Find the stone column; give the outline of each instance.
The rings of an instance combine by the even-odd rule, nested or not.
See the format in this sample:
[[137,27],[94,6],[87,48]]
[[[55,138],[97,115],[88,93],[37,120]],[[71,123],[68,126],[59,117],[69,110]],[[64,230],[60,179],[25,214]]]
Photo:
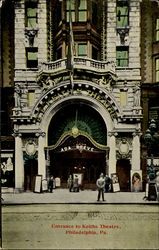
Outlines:
[[116,173],[116,137],[115,139],[116,133],[112,132],[111,132],[107,135],[110,137],[109,140],[109,145],[110,149],[109,156],[109,177],[111,173]]
[[21,134],[17,134],[19,135],[16,135],[15,140],[15,188],[21,190],[25,189],[24,188],[24,163],[23,158],[22,141]]
[[140,133],[136,132],[133,133],[132,149],[132,170],[140,170]]
[[42,175],[42,179],[45,179],[46,177],[46,168],[45,153],[44,149],[45,145],[45,133],[42,133],[37,136],[39,136],[38,143],[38,174],[41,175]]

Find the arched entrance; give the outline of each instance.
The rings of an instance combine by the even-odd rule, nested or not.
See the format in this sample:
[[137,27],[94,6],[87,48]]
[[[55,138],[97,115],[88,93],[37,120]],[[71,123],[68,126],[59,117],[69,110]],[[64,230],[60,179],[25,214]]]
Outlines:
[[106,158],[108,158],[107,135],[106,127],[104,122],[100,115],[92,108],[86,105],[82,104],[72,104],[60,109],[52,119],[48,131],[48,142],[49,146],[45,148],[50,163],[48,167],[48,173],[61,178],[61,182],[63,187],[67,186],[66,185],[69,174],[80,173],[83,177],[83,183],[85,188],[91,188],[95,187],[96,180],[101,172],[106,173]]

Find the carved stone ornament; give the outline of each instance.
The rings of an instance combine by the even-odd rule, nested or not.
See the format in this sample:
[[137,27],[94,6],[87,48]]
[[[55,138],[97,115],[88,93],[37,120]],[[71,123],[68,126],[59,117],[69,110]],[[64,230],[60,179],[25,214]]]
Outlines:
[[127,155],[129,152],[130,148],[129,144],[125,138],[123,138],[119,144],[118,148],[119,146],[119,153],[122,155]]
[[35,142],[31,139],[26,143],[25,149],[26,147],[26,153],[29,155],[34,155],[36,151],[36,146]]
[[37,34],[38,29],[34,29],[36,28],[32,29],[26,28],[25,31],[25,36],[29,41],[29,45],[32,47],[34,43],[34,39]]
[[127,27],[118,27],[117,30],[118,35],[119,33],[120,39],[121,44],[125,44],[125,40],[126,34],[127,36],[129,32],[129,28]]

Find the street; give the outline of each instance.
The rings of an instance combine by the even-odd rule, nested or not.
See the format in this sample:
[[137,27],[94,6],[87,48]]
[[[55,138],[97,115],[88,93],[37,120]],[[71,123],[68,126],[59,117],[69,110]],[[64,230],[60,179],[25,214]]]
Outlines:
[[159,215],[158,217],[159,208],[157,204],[108,204],[101,203],[97,204],[36,204],[2,205],[2,235],[3,249],[158,249],[159,241]]

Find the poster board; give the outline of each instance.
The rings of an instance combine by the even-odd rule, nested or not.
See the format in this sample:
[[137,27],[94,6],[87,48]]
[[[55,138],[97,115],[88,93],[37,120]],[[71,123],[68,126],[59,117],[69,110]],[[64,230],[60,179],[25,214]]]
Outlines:
[[142,170],[131,170],[131,191],[134,192],[138,192],[142,191]]
[[48,184],[47,179],[43,179],[42,182],[42,191],[46,192],[48,189]]
[[83,174],[79,173],[81,174],[78,173],[74,173],[73,175],[73,179],[74,179],[76,175],[78,178],[78,184],[81,185],[82,185],[83,178]]
[[112,183],[113,191],[114,192],[119,192],[120,190],[119,179],[117,173],[112,173],[114,174],[111,174]]
[[37,175],[35,179],[35,183],[34,192],[36,193],[40,193],[42,188],[42,175]]

